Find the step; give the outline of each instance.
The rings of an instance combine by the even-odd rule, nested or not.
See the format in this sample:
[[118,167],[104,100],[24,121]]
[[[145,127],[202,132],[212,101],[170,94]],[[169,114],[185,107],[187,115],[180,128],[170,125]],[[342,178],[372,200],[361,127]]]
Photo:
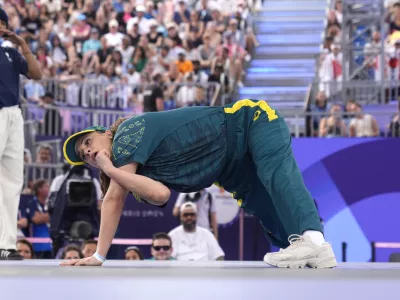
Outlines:
[[250,62],[250,68],[271,68],[273,72],[273,68],[278,69],[283,67],[298,68],[303,68],[306,70],[310,70],[310,68],[314,68],[315,63],[315,59],[274,59],[270,60],[260,59],[252,59]]
[[315,16],[326,17],[326,13],[325,9],[321,9],[319,10],[315,10],[289,11],[285,11],[279,10],[275,11],[262,11],[258,13],[258,16],[267,17],[265,18],[274,17],[283,17],[304,16]]
[[296,87],[292,86],[275,86],[271,87],[267,86],[256,86],[252,87],[248,86],[244,86],[246,87],[240,88],[240,93],[243,94],[249,94],[262,96],[263,95],[267,96],[272,95],[287,95],[296,96],[296,97],[300,94],[305,95],[308,90],[307,86]]
[[318,34],[322,35],[324,29],[324,25],[319,25],[315,27],[307,27],[303,28],[299,26],[300,27],[284,27],[278,26],[274,23],[271,23],[275,25],[271,26],[262,26],[256,27],[256,31],[258,35],[265,34],[296,34],[294,33],[303,34]]
[[317,54],[321,51],[319,45],[299,46],[288,47],[286,46],[277,46],[273,45],[265,46],[262,45],[256,48],[256,52],[254,56],[256,56],[259,54],[312,54]]
[[290,66],[286,65],[281,67],[266,67],[264,66],[250,67],[246,69],[246,73],[256,76],[267,75],[267,76],[288,77],[298,76],[311,77],[315,75],[314,69],[314,65],[309,65],[308,67],[304,66]]
[[323,22],[326,18],[326,16],[295,16],[271,17],[273,16],[269,17],[259,16],[257,15],[252,18],[254,22],[265,22],[267,21],[271,23],[292,22],[297,22],[301,23],[302,22],[319,21]]
[[266,44],[270,45],[281,44],[283,45],[290,44],[294,46],[299,45],[320,45],[322,41],[322,33],[318,33],[314,34],[257,34],[257,39],[261,46]]
[[323,9],[329,6],[328,2],[326,1],[317,1],[313,0],[307,1],[296,1],[290,0],[292,1],[278,0],[267,0],[261,9],[261,11],[266,11],[274,9],[277,10],[285,10],[289,11],[298,10],[302,10],[306,9],[308,10]]
[[284,77],[282,76],[279,77],[272,74],[271,76],[260,74],[247,74],[245,78],[245,82],[244,82],[246,86],[261,86],[265,85],[270,86],[302,86],[307,85],[313,82],[314,76],[302,77],[301,75],[297,76]]
[[285,102],[302,103],[304,102],[305,94],[298,95],[297,97],[288,95],[289,96],[281,95],[269,95],[267,96],[255,94],[244,94],[240,93],[239,96],[240,99],[266,99],[267,101],[276,102]]
[[[324,20],[317,20],[319,21],[299,22],[291,22],[289,21],[280,23],[278,27],[281,28],[287,28],[294,29],[299,28],[303,29],[310,28],[321,28],[323,29],[325,25]],[[265,29],[271,27],[271,26],[276,27],[276,22],[269,22],[269,20],[265,20],[267,21],[260,23],[256,25],[256,28]]]

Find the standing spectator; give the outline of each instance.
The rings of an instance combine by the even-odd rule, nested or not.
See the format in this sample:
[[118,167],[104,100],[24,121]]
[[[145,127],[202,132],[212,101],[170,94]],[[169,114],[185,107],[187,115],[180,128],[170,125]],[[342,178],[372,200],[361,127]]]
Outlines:
[[163,111],[164,109],[164,96],[162,84],[163,84],[163,78],[162,74],[158,73],[156,73],[153,78],[154,84],[151,85],[144,90],[144,112],[150,112]]
[[320,91],[317,95],[316,99],[315,104],[312,105],[310,109],[311,113],[311,117],[312,135],[314,136],[318,136],[319,125],[323,115],[325,115],[325,114],[327,110],[327,98],[324,92]]
[[355,118],[350,121],[350,137],[375,137],[379,136],[379,129],[378,124],[375,118],[371,115],[363,112],[362,107],[358,102],[353,105],[354,108]]
[[43,96],[42,100],[46,108],[44,119],[44,124],[43,122],[44,129],[43,133],[46,135],[51,136],[61,136],[62,134],[62,125],[63,127],[62,121],[63,121],[60,113],[59,110],[57,110],[53,93],[49,92],[48,92]]
[[151,260],[176,260],[171,256],[173,250],[171,237],[166,233],[160,232],[162,233],[157,233],[153,235],[153,239],[151,249],[152,258],[148,259]]
[[[32,237],[41,238],[50,238],[49,229],[48,225],[50,221],[50,217],[47,208],[46,201],[49,195],[49,184],[44,180],[39,180],[34,183],[33,190],[34,197],[27,205],[26,214],[29,221],[32,225]],[[52,259],[52,243],[39,243],[34,245],[35,258],[46,259]]]
[[84,258],[89,257],[91,257],[96,251],[97,245],[97,241],[95,240],[88,240],[84,242],[81,248],[82,249],[82,253]]
[[218,226],[216,214],[216,205],[215,200],[212,194],[206,190],[202,190],[195,193],[180,193],[176,201],[173,211],[173,215],[177,217],[180,215],[180,208],[184,203],[189,202],[194,202],[197,207],[197,225],[201,227],[209,230],[214,233],[215,238],[218,240]]
[[143,260],[144,258],[142,253],[138,247],[134,246],[130,246],[125,249],[125,260]]
[[0,226],[2,233],[0,236],[0,260],[19,259],[23,257],[16,252],[17,224],[17,218],[20,194],[23,184],[23,169],[24,131],[23,118],[19,106],[20,74],[24,75],[32,79],[38,80],[42,77],[39,65],[23,38],[8,30],[8,17],[4,10],[0,8],[0,37],[20,47],[23,56],[14,48],[6,48],[0,47],[0,64],[2,67],[0,74],[0,168],[3,172],[0,176]]
[[16,248],[17,252],[25,259],[33,259],[34,257],[34,253],[32,244],[27,240],[25,239],[21,239],[17,241]]
[[181,220],[182,224],[171,231],[169,234],[172,240],[172,244],[174,245],[172,256],[178,260],[189,261],[202,261],[223,260],[225,255],[215,238],[209,230],[196,225],[197,219],[197,205],[191,202],[186,202],[180,207]]

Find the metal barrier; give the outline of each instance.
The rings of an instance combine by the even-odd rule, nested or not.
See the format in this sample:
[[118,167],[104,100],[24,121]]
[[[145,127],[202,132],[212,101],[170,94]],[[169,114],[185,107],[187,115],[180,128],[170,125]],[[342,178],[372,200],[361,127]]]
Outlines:
[[55,164],[38,164],[24,164],[24,188],[31,188],[32,183],[38,180],[46,180],[50,184],[55,177],[63,174],[63,169],[62,171],[63,163]]
[[[140,111],[144,96],[154,84],[146,84],[136,85],[125,83],[121,81],[113,83],[106,81],[101,82],[94,80],[43,80],[34,83],[41,85],[45,91],[50,92],[54,95],[57,105],[88,108],[105,109],[128,110],[137,112]],[[216,83],[194,83],[171,84],[165,85],[164,98],[165,102],[176,101],[179,96],[179,91],[181,87],[188,86],[195,87],[197,90],[193,93],[191,102],[196,103],[209,104],[216,101],[216,97],[223,97],[225,90],[220,88],[220,84]],[[33,83],[32,81],[22,81],[22,89],[28,90]]]

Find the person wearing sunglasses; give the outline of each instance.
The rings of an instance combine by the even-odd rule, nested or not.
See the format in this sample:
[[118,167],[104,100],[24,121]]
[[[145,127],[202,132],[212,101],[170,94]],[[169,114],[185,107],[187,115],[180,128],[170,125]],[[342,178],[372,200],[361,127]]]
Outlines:
[[148,260],[175,260],[171,255],[173,250],[172,245],[172,241],[168,234],[163,232],[153,234],[153,238],[151,250],[152,257]]
[[224,252],[211,232],[203,227],[197,226],[197,216],[198,210],[196,204],[192,202],[185,202],[180,208],[182,225],[177,227],[168,233],[174,246],[174,247],[171,255],[179,261],[203,261],[224,260],[225,253]]

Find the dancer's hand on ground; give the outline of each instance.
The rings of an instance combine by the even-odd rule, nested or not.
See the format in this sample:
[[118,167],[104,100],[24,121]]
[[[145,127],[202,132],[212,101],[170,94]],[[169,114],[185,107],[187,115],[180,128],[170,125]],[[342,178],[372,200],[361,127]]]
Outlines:
[[110,154],[109,152],[105,150],[100,150],[102,151],[99,151],[95,158],[97,163],[98,167],[102,170],[107,174],[109,169],[113,167],[113,165],[110,158]]
[[69,260],[65,261],[60,264],[62,266],[101,266],[102,264],[100,261],[95,258],[96,257],[91,256],[83,259],[77,259]]

